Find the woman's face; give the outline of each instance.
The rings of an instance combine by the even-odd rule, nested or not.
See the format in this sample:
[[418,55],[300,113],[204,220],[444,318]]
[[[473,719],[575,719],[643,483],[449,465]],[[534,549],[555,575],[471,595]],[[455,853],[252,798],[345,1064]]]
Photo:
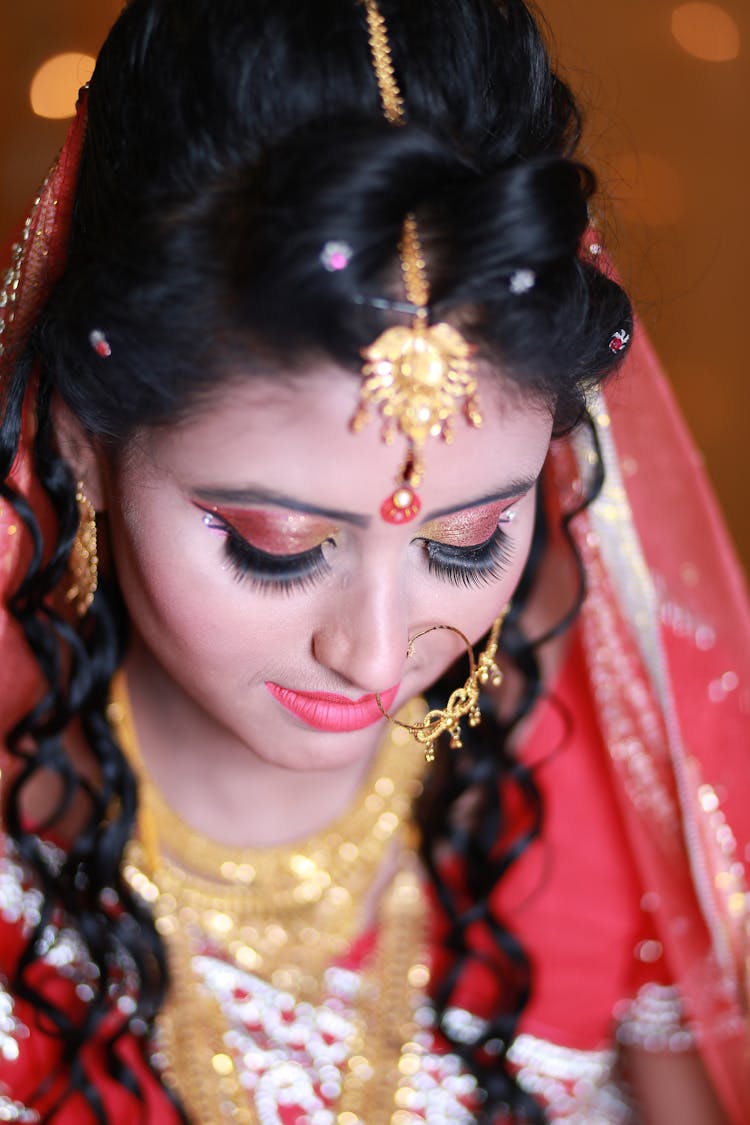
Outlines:
[[511,598],[526,559],[534,517],[535,487],[551,438],[550,411],[480,380],[484,425],[477,430],[457,419],[453,444],[432,439],[425,450],[421,513],[412,522],[398,526],[383,521],[380,506],[394,488],[406,451],[404,439],[385,446],[376,420],[355,436],[348,425],[357,405],[358,380],[331,367],[275,384],[264,380],[228,383],[223,393],[178,427],[141,433],[115,468],[108,469],[106,487],[114,559],[135,632],[134,658],[148,663],[154,688],[167,707],[181,707],[270,764],[292,769],[331,769],[367,757],[382,736],[384,722],[371,697],[377,691],[390,711],[428,686],[465,647],[456,634],[441,629],[418,640],[407,658],[408,638],[435,624],[455,626],[475,643]]

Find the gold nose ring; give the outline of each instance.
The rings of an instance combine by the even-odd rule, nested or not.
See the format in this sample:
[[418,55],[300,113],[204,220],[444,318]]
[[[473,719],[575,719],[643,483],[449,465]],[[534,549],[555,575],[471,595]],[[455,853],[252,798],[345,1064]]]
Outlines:
[[449,732],[451,749],[460,749],[462,745],[460,725],[461,719],[468,716],[469,726],[476,727],[481,720],[479,697],[481,688],[489,683],[498,687],[502,681],[502,674],[496,662],[496,657],[502,624],[508,611],[508,606],[493,623],[485,649],[476,661],[471,643],[464,633],[457,627],[445,624],[437,624],[420,631],[408,640],[406,657],[413,655],[415,641],[434,631],[445,630],[456,633],[465,644],[470,666],[469,676],[464,684],[453,692],[444,708],[432,710],[418,723],[408,724],[396,719],[384,709],[379,692],[375,694],[376,702],[382,713],[390,722],[409,731],[417,742],[425,747],[425,758],[430,763],[435,757],[435,742],[444,732]]

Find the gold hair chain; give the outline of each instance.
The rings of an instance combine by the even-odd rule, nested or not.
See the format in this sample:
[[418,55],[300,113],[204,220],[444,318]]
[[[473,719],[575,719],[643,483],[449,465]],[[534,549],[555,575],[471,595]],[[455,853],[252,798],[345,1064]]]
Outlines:
[[372,64],[379,90],[385,119],[391,124],[400,125],[405,123],[404,102],[395,76],[386,23],[375,0],[364,0],[367,21]]
[[[446,323],[430,324],[430,292],[426,260],[414,212],[405,215],[399,248],[404,289],[413,311],[412,325],[387,328],[371,345],[363,349],[364,366],[359,406],[352,420],[353,431],[360,431],[376,411],[382,418],[382,439],[391,445],[399,433],[407,440],[407,453],[394,489],[381,506],[381,516],[387,523],[400,524],[414,519],[422,507],[416,492],[424,474],[420,452],[429,437],[439,437],[449,443],[453,437],[453,420],[462,412],[471,426],[480,426],[482,421],[477,399],[472,347],[459,331]],[[405,124],[404,100],[396,79],[385,21],[375,0],[364,0],[369,36],[370,53],[385,118],[396,127]]]
[[429,291],[426,273],[426,264],[414,214],[410,212],[405,219],[400,247],[402,275],[408,300],[418,308],[418,315],[426,318],[428,313]]

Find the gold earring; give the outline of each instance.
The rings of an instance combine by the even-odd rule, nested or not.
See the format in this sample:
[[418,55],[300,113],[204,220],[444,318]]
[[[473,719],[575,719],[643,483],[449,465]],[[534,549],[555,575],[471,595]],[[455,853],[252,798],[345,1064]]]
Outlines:
[[78,615],[82,617],[86,614],[93,600],[98,584],[98,553],[96,515],[95,510],[85,493],[83,481],[78,481],[76,488],[76,499],[79,511],[79,526],[68,563],[68,567],[72,581],[66,593],[67,600],[75,604]]
[[480,722],[479,696],[481,687],[489,683],[498,687],[502,681],[502,674],[496,662],[496,657],[502,624],[508,611],[507,607],[494,622],[490,631],[487,646],[476,661],[471,644],[463,632],[456,627],[448,625],[436,625],[421,631],[410,638],[407,649],[407,657],[412,655],[415,641],[431,632],[439,630],[449,630],[460,636],[466,646],[470,665],[470,674],[463,686],[453,692],[444,708],[430,711],[423,720],[415,724],[404,723],[392,717],[384,708],[379,693],[374,696],[383,715],[392,723],[409,731],[417,742],[425,747],[425,760],[432,763],[435,756],[434,744],[446,730],[450,733],[450,747],[458,750],[462,745],[460,729],[460,720],[468,715],[469,726],[476,727]]

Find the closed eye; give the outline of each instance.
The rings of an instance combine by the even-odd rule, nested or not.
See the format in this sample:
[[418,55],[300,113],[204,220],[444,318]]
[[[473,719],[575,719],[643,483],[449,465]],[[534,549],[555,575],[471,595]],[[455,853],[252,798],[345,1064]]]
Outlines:
[[[325,558],[322,543],[306,551],[289,554],[274,554],[261,550],[246,539],[224,517],[202,508],[204,512],[203,521],[207,527],[223,532],[225,536],[224,551],[236,577],[241,581],[249,581],[256,589],[290,592],[305,588],[326,577],[331,569]],[[333,545],[333,539],[324,542]]]
[[499,524],[490,537],[482,543],[465,547],[444,544],[430,539],[423,540],[427,556],[429,572],[458,585],[473,587],[485,585],[501,577],[511,562],[513,542]]

